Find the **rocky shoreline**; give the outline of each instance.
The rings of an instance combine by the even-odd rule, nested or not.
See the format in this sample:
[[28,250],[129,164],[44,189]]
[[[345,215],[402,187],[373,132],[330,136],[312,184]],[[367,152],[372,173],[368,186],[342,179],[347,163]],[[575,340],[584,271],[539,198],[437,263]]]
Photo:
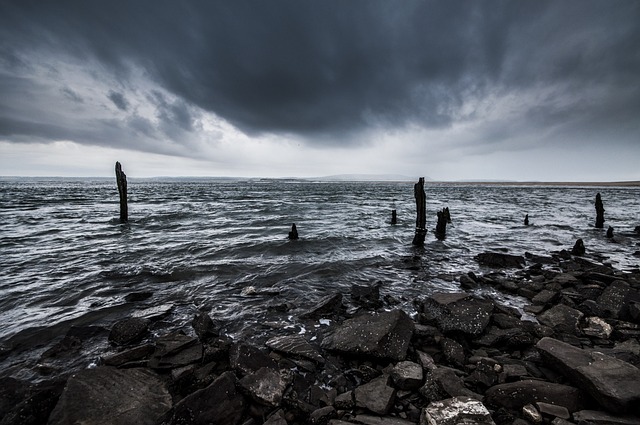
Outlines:
[[[231,340],[205,312],[195,316],[189,329],[154,335],[148,331],[163,313],[126,318],[107,330],[96,327],[72,328],[62,340],[42,354],[42,359],[71,359],[84,342],[96,337],[107,338],[117,352],[104,355],[98,364],[34,384],[11,377],[0,378],[0,424],[209,424],[276,425],[309,424],[421,425],[478,424],[640,424],[640,272],[624,273],[575,251],[561,251],[547,257],[528,254],[520,256],[492,252],[479,254],[476,261],[495,270],[480,277],[472,273],[459,276],[460,293],[437,293],[414,301],[413,312],[390,308],[380,297],[379,286],[353,286],[350,294],[331,294],[313,308],[297,316],[312,332],[302,335],[281,329],[261,344]],[[531,302],[524,311],[538,320],[521,320],[522,312],[470,294],[477,287],[488,287],[527,298]],[[359,307],[357,312],[346,313],[343,296]]]

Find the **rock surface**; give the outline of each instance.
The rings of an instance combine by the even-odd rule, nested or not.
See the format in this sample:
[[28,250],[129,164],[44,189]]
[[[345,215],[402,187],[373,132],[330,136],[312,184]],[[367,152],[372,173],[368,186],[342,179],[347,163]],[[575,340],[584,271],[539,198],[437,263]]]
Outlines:
[[70,378],[49,420],[49,424],[54,425],[78,424],[89,425],[115,424],[128,425],[154,425],[171,407],[172,401],[166,387],[157,375],[146,369],[118,369],[111,367],[106,366],[93,369],[82,370]]
[[472,335],[480,335],[490,322],[493,305],[491,301],[473,297],[466,293],[436,293],[429,297],[419,303],[419,310],[421,314],[421,321],[427,324],[435,324],[443,333],[456,332]]
[[486,407],[480,401],[466,397],[457,397],[444,400],[432,402],[423,410],[423,415],[419,425],[456,425],[465,424],[488,425],[496,425]]

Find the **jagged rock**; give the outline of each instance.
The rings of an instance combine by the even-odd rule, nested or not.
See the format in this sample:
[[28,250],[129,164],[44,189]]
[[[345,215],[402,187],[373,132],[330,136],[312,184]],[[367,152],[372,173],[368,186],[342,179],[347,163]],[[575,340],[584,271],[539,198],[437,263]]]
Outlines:
[[580,424],[607,425],[636,425],[640,422],[640,418],[637,416],[618,416],[599,411],[589,410],[582,410],[573,414],[574,421]]
[[530,404],[526,405],[522,408],[523,417],[530,422],[537,423],[541,423],[542,421],[542,417],[540,413],[534,405]]
[[542,402],[537,402],[536,406],[541,414],[545,416],[557,417],[563,419],[570,419],[571,416],[569,412],[565,407]]
[[487,388],[497,383],[499,378],[498,374],[502,368],[500,366],[495,360],[488,358],[483,358],[478,361],[474,370],[469,379],[473,382],[480,383],[483,387]]
[[125,296],[125,301],[130,302],[136,302],[145,300],[152,297],[153,293],[151,292],[146,291],[144,292],[134,292],[130,293]]
[[576,334],[578,331],[578,326],[580,321],[584,316],[584,314],[578,310],[574,309],[563,304],[559,304],[538,315],[538,319],[541,323],[554,329],[554,331],[572,334]]
[[118,367],[124,365],[128,363],[150,358],[149,357],[153,354],[155,350],[155,346],[152,344],[146,344],[109,356],[102,358],[104,364],[108,366],[114,366]]
[[491,301],[473,297],[466,293],[436,293],[425,299],[417,302],[418,309],[421,314],[421,320],[427,323],[435,323],[440,331],[444,333],[453,332],[459,332],[471,335],[477,335],[481,334],[489,323],[493,309],[493,304]]
[[146,320],[155,321],[163,319],[172,313],[174,306],[170,304],[161,304],[163,305],[158,305],[141,310],[137,310],[132,313],[132,317],[137,318],[145,319]]
[[555,291],[551,291],[546,289],[541,291],[530,300],[537,305],[547,305],[552,303],[556,301],[559,297],[559,293]]
[[351,287],[351,298],[354,303],[367,307],[372,308],[376,308],[382,305],[380,298],[380,288],[381,284],[379,283],[373,285],[365,285],[353,284]]
[[613,331],[613,327],[606,322],[602,319],[598,317],[588,317],[586,320],[586,326],[583,330],[583,333],[588,336],[595,337],[603,339],[608,339]]
[[551,367],[556,369],[575,384],[586,391],[605,408],[613,412],[622,412],[634,410],[640,411],[640,369],[628,363],[596,351],[583,350],[552,338],[547,337],[540,340],[536,346],[543,358]]
[[431,402],[423,411],[420,421],[420,425],[457,425],[464,424],[487,425],[495,425],[490,413],[484,405],[479,401],[475,399],[467,397],[456,397],[445,400]]
[[332,406],[326,406],[316,410],[312,412],[309,416],[309,424],[314,425],[324,425],[328,424],[329,420],[336,417],[336,409]]
[[620,280],[615,280],[605,288],[602,294],[598,297],[597,302],[603,312],[607,317],[618,318],[621,312],[626,305],[625,301],[631,291],[629,284]]
[[213,337],[217,337],[219,334],[213,321],[209,315],[203,312],[195,315],[194,319],[192,320],[191,324],[198,337],[201,341],[205,341]]
[[465,396],[481,400],[481,396],[466,388],[462,379],[455,374],[454,370],[446,367],[439,367],[427,373],[424,386],[420,388],[419,392],[430,401],[435,401],[460,396]]
[[486,253],[481,253],[476,256],[477,261],[481,264],[491,267],[500,268],[521,268],[525,265],[525,260],[523,256],[518,256],[509,254],[493,252],[484,252]]
[[416,363],[408,361],[404,361],[396,364],[391,372],[391,376],[394,383],[395,387],[401,390],[414,390],[419,388],[423,382],[424,376],[422,367]]
[[34,385],[30,385],[25,382],[19,381],[12,378],[3,378],[0,384],[0,425],[37,425],[47,423],[47,420],[54,409],[66,384],[65,379],[57,379],[50,381],[45,381]]
[[200,361],[203,356],[203,346],[196,338],[185,335],[178,332],[174,332],[157,339],[155,352],[149,361],[149,366],[155,369],[165,369],[183,366]]
[[240,343],[240,344],[233,346],[229,354],[231,367],[236,370],[242,375],[247,375],[255,372],[264,367],[267,367],[273,369],[277,369],[277,363],[268,354],[256,347],[245,343]]
[[285,412],[281,409],[280,409],[273,414],[265,421],[263,425],[288,425],[288,424],[285,418]]
[[343,308],[342,299],[342,294],[338,292],[327,296],[326,296],[319,301],[316,305],[306,312],[305,312],[299,316],[302,319],[315,319],[327,316],[333,316],[337,313]]
[[177,403],[162,425],[210,424],[227,425],[237,425],[242,418],[246,403],[242,395],[236,391],[236,378],[232,372],[225,372],[208,386],[189,395]]
[[384,375],[374,379],[368,383],[357,387],[354,391],[356,406],[367,409],[372,412],[381,415],[387,414],[393,405],[395,398],[396,390],[388,385],[389,376]]
[[290,380],[284,378],[281,372],[270,368],[264,367],[249,375],[246,376],[240,380],[240,386],[247,391],[254,401],[267,406],[274,407],[279,406],[284,392]]
[[126,345],[134,343],[140,340],[147,332],[150,321],[147,319],[136,317],[133,317],[125,319],[116,322],[113,326],[109,335],[109,341],[118,345]]
[[452,365],[458,367],[464,366],[465,362],[465,356],[464,349],[461,344],[452,339],[448,338],[443,338],[441,341],[441,348],[444,356],[447,362]]
[[565,385],[535,380],[524,380],[514,382],[496,385],[488,389],[485,394],[485,401],[490,405],[500,407],[504,407],[511,410],[520,410],[524,405],[540,402],[544,402],[566,407],[570,412],[578,411],[581,406],[583,396],[577,388]]
[[414,321],[403,311],[397,310],[375,314],[367,313],[345,321],[339,326],[333,328],[331,334],[325,337],[321,345],[325,349],[352,355],[365,355],[383,359],[389,359],[397,361],[404,360],[414,329]]
[[266,346],[273,350],[281,352],[288,355],[300,358],[305,358],[320,364],[324,363],[324,359],[314,347],[310,344],[301,335],[293,335],[289,336],[283,336],[271,338],[266,342]]
[[352,409],[355,405],[354,397],[352,391],[348,391],[339,395],[335,399],[334,404],[337,409],[343,410],[347,410]]
[[125,425],[155,425],[160,418],[171,408],[171,397],[161,379],[154,373],[145,369],[118,369],[111,367],[105,366],[92,369],[85,369],[70,377],[48,423],[52,425],[74,424],[95,425],[114,423]]

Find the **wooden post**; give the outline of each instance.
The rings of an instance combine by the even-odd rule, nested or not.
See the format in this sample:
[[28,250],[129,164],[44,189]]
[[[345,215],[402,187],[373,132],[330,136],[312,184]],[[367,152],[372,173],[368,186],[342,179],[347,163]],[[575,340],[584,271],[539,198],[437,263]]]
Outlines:
[[529,218],[528,214],[526,214],[524,220],[524,225],[527,226],[529,225]]
[[442,240],[446,237],[446,228],[447,222],[448,208],[443,208],[443,210],[437,212],[437,223],[435,233],[437,239]]
[[598,228],[603,228],[604,223],[605,221],[604,217],[604,213],[605,209],[604,210],[603,204],[600,193],[597,193],[595,203],[596,214],[597,212],[595,227]]
[[413,239],[412,244],[416,246],[424,246],[424,242],[426,234],[426,195],[424,189],[424,177],[420,177],[419,182],[414,185],[414,194],[416,202],[417,212],[415,235]]
[[291,240],[295,240],[299,239],[298,233],[297,230],[295,223],[294,223],[290,232],[289,233],[288,238]]
[[585,253],[586,249],[582,239],[578,239],[574,245],[572,249],[572,254],[578,256],[583,256]]
[[394,208],[392,211],[391,224],[393,225],[397,224],[397,212]]
[[614,233],[614,228],[611,226],[609,226],[607,231],[606,236],[608,238],[613,238],[614,236],[613,231]]
[[122,171],[121,164],[117,161],[115,167],[116,179],[119,193],[120,201],[120,220],[122,224],[128,222],[128,215],[127,192],[127,185],[126,174]]

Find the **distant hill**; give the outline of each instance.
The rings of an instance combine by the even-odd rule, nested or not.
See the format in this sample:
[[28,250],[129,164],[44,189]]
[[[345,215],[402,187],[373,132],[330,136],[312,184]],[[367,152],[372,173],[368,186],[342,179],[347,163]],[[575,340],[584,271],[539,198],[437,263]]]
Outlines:
[[[404,175],[390,174],[342,174],[338,175],[333,175],[314,178],[312,180],[327,181],[397,181],[408,182],[417,181],[419,177],[413,177]],[[426,182],[432,180],[431,178],[425,177]]]

